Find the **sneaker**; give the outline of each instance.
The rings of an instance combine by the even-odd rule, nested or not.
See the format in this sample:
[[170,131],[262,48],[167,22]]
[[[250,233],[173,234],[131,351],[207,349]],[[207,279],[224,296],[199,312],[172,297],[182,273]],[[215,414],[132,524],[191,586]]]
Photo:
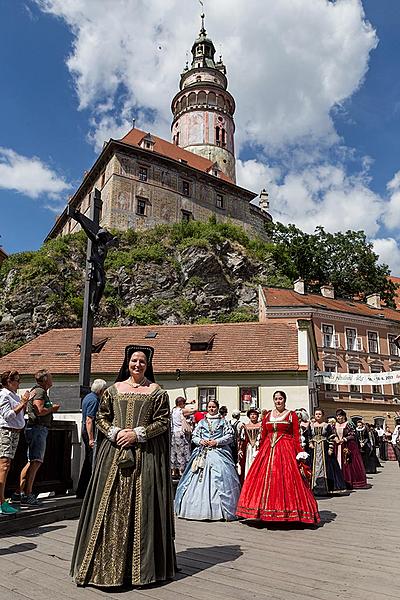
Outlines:
[[10,501],[13,502],[20,502],[21,500],[21,493],[15,492],[11,495]]
[[14,514],[20,511],[19,510],[19,509],[13,507],[7,502],[5,502],[0,505],[0,514]]
[[30,506],[42,506],[42,502],[39,501],[33,493],[26,495],[21,495],[21,501],[20,499],[21,504],[22,504]]

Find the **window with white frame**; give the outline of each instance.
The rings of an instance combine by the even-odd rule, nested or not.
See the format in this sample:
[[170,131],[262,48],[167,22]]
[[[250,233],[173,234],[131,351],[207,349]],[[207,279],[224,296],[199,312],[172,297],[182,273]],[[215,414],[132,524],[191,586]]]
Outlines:
[[[357,364],[349,364],[348,366],[348,370],[349,374],[356,374],[360,373],[360,366]],[[350,393],[358,393],[361,391],[359,385],[353,385],[353,384],[349,386],[350,390]]]
[[[394,395],[400,398],[400,383],[393,383],[392,386]],[[398,366],[393,365],[391,368],[392,371],[400,371],[400,367]]]
[[346,349],[350,351],[355,351],[357,350],[356,345],[357,336],[357,332],[355,328],[346,328],[345,333],[346,331]]
[[258,408],[259,406],[258,387],[251,387],[246,386],[246,387],[239,387],[240,407],[240,412],[247,412],[251,408]]
[[[330,364],[326,364],[325,362],[324,367],[324,371],[328,373],[336,373],[337,369],[336,365]],[[326,383],[325,386],[325,390],[328,391],[336,391],[337,389],[337,385],[335,384]]]
[[324,324],[322,325],[323,345],[324,347],[333,348],[339,348],[339,335],[334,333],[334,325]]
[[369,331],[367,332],[368,344],[368,349],[369,353],[376,354],[380,353],[379,352],[378,333],[373,331]]
[[393,334],[388,334],[388,336],[389,354],[392,356],[400,356],[400,351],[396,344],[394,340],[395,340],[397,336]]
[[198,387],[198,402],[199,410],[204,411],[207,409],[207,405],[210,400],[216,401],[216,387]]
[[[383,392],[383,388],[381,384],[375,384],[371,386],[372,388],[372,394],[377,395],[377,394],[381,395]],[[381,373],[383,368],[379,365],[371,365],[370,370],[371,373]]]

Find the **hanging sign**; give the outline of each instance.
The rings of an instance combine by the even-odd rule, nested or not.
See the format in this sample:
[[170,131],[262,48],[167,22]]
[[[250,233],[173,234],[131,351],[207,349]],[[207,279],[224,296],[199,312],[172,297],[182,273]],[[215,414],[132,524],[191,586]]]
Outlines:
[[396,371],[388,371],[373,373],[347,373],[325,372],[315,372],[315,377],[321,382],[326,384],[349,385],[384,385],[400,383],[400,370]]

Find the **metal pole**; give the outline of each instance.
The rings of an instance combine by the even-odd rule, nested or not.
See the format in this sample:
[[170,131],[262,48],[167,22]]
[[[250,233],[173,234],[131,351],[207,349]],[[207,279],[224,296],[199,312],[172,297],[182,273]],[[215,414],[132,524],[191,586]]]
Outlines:
[[[80,397],[83,398],[90,390],[91,361],[93,338],[93,332],[94,316],[90,308],[90,301],[92,288],[95,284],[92,275],[92,265],[90,261],[92,250],[92,242],[88,237],[87,245],[85,287],[84,294],[84,302],[82,322],[82,329],[80,359],[80,371],[79,375]],[[90,198],[90,212],[89,217],[95,225],[99,226],[102,204],[101,193],[96,187]]]

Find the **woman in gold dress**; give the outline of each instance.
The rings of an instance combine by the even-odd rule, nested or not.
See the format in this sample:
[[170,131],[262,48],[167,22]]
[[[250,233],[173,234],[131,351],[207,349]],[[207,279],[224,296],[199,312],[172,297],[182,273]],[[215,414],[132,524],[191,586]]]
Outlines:
[[176,570],[174,539],[173,508],[169,461],[169,442],[170,410],[168,396],[154,381],[152,366],[153,348],[133,345],[125,349],[125,360],[115,383],[103,394],[96,421],[98,432],[98,451],[94,471],[82,507],[72,560],[71,573],[78,585],[93,585],[99,587],[140,586],[173,578]]

